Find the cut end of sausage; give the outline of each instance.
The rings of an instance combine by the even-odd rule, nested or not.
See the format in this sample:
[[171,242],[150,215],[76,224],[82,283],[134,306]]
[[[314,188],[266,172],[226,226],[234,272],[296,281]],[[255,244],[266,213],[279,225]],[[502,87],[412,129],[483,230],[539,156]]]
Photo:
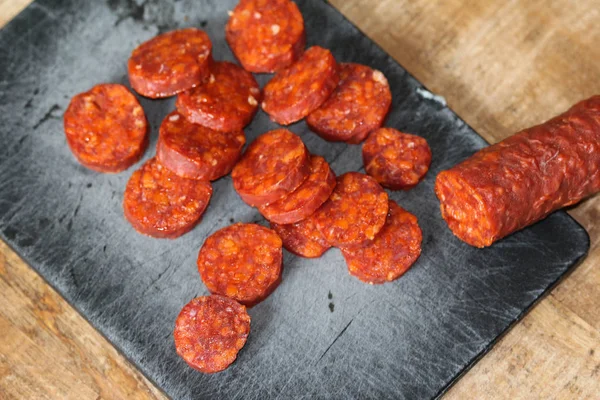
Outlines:
[[455,236],[470,245],[481,248],[489,246],[495,241],[499,239],[495,234],[494,224],[486,208],[484,200],[477,193],[466,181],[462,179],[458,173],[451,171],[443,171],[436,177],[435,190],[437,196],[440,201],[440,209],[442,216]]

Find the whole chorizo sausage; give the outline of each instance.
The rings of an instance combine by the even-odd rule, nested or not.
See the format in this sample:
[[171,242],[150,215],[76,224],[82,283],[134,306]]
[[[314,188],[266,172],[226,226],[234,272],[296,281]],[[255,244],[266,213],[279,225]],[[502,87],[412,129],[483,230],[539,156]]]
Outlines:
[[458,238],[473,246],[485,247],[506,236],[546,217],[550,213],[563,207],[574,204],[600,190],[600,95],[596,95],[575,105],[564,113],[542,124],[522,131],[496,144],[479,151],[471,157],[450,169],[442,172],[436,178],[435,191],[441,203],[441,212],[449,227]]

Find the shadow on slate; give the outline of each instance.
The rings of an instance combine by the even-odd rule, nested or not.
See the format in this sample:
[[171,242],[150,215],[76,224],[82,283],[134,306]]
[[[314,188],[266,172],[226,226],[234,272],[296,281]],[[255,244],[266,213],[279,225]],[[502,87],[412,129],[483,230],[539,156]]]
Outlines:
[[[175,353],[172,334],[174,321],[182,306],[195,296],[207,294],[194,265],[198,249],[209,234],[235,221],[262,221],[257,212],[240,201],[228,176],[214,183],[214,196],[200,226],[178,240],[157,240],[138,235],[123,218],[121,202],[126,181],[135,168],[116,175],[96,174],[77,164],[63,139],[62,116],[71,96],[103,81],[128,84],[125,64],[132,48],[160,32],[190,25],[205,28],[213,40],[215,59],[234,59],[224,40],[224,25],[235,2],[184,0],[167,4],[150,0],[139,6],[133,1],[90,2],[38,0],[0,31],[0,229],[3,239],[11,246],[148,377],[173,398],[250,399],[309,397],[314,398],[394,398],[421,399],[439,396],[500,338],[539,298],[584,257],[590,244],[586,232],[564,212],[555,213],[545,220],[482,251],[456,240],[441,219],[433,189],[434,176],[487,144],[449,109],[418,95],[421,84],[324,1],[297,1],[305,18],[309,45],[317,44],[331,49],[339,61],[363,63],[383,71],[391,83],[394,101],[387,125],[423,136],[430,143],[434,157],[431,171],[423,183],[410,192],[393,192],[390,197],[418,216],[425,237],[422,257],[400,281],[380,286],[368,286],[349,276],[340,252],[332,250],[316,261],[285,254],[283,283],[267,300],[250,310],[253,330],[237,361],[223,373],[205,376],[190,369]],[[360,147],[322,141],[301,122],[290,128],[304,139],[311,152],[325,156],[337,174],[362,168]],[[174,106],[174,99],[155,101],[141,99],[152,127],[151,146],[144,159],[152,158],[160,121]],[[275,126],[261,111],[246,131],[249,141]],[[260,75],[262,85],[269,78]]]

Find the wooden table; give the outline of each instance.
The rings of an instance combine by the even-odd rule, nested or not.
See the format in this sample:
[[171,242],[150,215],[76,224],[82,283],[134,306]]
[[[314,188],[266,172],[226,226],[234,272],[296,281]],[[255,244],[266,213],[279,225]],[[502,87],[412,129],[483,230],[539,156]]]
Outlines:
[[[445,97],[450,107],[490,142],[495,142],[518,130],[543,121],[563,111],[577,101],[600,92],[600,0],[524,0],[502,1],[473,0],[330,0],[356,25],[379,44],[431,90]],[[131,365],[64,300],[4,244],[0,243],[0,398],[71,398],[75,399],[118,398],[165,398],[162,394]],[[452,388],[447,399],[484,398],[530,399],[535,398],[596,398],[600,392],[600,196],[595,196],[569,211],[590,232],[592,247],[586,260],[542,301],[487,355]],[[28,4],[31,0],[0,0],[0,27]]]

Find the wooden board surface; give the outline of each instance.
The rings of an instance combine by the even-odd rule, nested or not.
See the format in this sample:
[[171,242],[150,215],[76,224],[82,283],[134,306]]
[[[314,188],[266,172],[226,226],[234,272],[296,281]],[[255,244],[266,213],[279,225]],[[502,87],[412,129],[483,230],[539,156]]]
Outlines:
[[[352,21],[433,91],[445,96],[451,107],[488,140],[496,141],[519,129],[544,120],[562,111],[577,100],[600,92],[600,48],[600,32],[596,27],[600,9],[596,0],[576,2],[561,1],[471,2],[468,8],[460,1],[380,1],[375,8],[369,0],[331,1]],[[535,396],[564,398],[591,397],[599,391],[600,361],[600,313],[597,306],[600,302],[600,198],[596,196],[570,211],[590,232],[592,248],[586,261],[527,317],[487,356],[452,389],[448,398],[485,397],[529,398]],[[1,331],[12,332],[0,347],[0,392],[16,398],[45,394],[54,399],[67,393],[74,398],[160,396],[102,337],[7,248],[0,249],[0,291],[4,305],[0,310]],[[3,19],[20,1],[1,2],[0,15]]]

